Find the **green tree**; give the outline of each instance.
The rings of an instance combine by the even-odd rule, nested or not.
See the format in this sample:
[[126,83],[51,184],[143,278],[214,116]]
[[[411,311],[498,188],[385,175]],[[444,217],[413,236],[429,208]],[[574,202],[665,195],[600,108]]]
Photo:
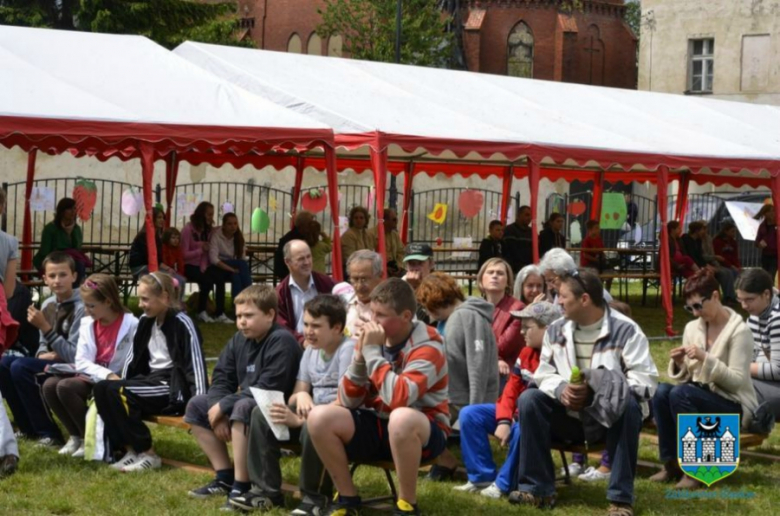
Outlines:
[[35,27],[51,27],[65,29],[74,29],[74,8],[78,5],[78,0],[0,0],[0,24],[9,25]]
[[[317,9],[323,20],[316,31],[323,39],[335,35],[341,35],[343,39],[343,48],[352,58],[385,62],[395,62],[396,0],[325,0],[325,9]],[[404,0],[402,14],[401,63],[425,66],[443,66],[447,65],[452,52],[451,46],[454,41],[452,33],[447,30],[450,19],[440,8],[437,2],[429,0]]]
[[639,39],[641,31],[641,19],[642,15],[641,8],[641,4],[639,0],[634,0],[626,2],[626,8],[625,21]]
[[168,48],[172,48],[187,40],[191,40],[230,45],[248,45],[238,40],[236,28],[236,14],[235,5],[231,3],[205,3],[188,0],[82,0],[77,15],[80,29],[94,32],[143,35]]

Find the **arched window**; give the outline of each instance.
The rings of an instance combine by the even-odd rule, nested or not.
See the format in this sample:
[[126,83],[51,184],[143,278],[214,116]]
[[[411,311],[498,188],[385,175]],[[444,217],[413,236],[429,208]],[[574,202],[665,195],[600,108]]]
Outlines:
[[288,42],[287,51],[291,53],[302,53],[302,43],[301,38],[296,34],[298,33],[293,33]]
[[322,41],[319,35],[314,31],[309,38],[307,48],[307,53],[310,55],[322,55]]
[[524,22],[520,20],[513,28],[510,33],[508,38],[507,57],[507,75],[516,77],[533,78],[534,37],[529,26]]
[[328,43],[327,56],[342,57],[343,40],[341,35],[334,35],[329,37]]

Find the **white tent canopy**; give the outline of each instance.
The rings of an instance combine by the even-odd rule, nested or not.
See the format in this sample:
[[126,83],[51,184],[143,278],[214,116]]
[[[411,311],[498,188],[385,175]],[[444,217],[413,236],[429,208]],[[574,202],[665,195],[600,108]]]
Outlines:
[[512,78],[500,76],[343,59],[234,48],[188,42],[173,50],[176,54],[257,95],[326,123],[338,135],[376,132],[420,138],[419,147],[441,140],[526,144],[546,149],[581,149],[587,152],[571,155],[609,161],[623,155],[622,165],[629,164],[635,156],[650,155],[666,157],[672,165],[712,166],[722,162],[724,167],[749,163],[754,171],[765,167],[775,174],[780,157],[780,108],[682,96]]

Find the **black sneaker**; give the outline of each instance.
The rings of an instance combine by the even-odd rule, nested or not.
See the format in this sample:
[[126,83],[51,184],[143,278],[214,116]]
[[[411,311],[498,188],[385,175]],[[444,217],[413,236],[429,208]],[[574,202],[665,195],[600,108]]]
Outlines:
[[0,478],[6,477],[11,475],[15,473],[18,468],[19,457],[10,454],[0,458]]
[[326,511],[326,505],[319,505],[315,503],[307,502],[302,502],[289,514],[296,516],[323,516]]
[[332,504],[324,514],[324,516],[361,516],[361,505],[350,505],[337,502]]
[[215,479],[208,484],[199,488],[188,491],[188,495],[195,498],[203,499],[212,496],[218,496],[216,495],[224,496],[230,493],[231,486],[219,480]]
[[420,512],[417,505],[412,505],[408,503],[403,500],[398,500],[395,505],[393,513],[393,516],[419,516]]
[[284,498],[282,495],[270,496],[264,493],[249,491],[239,495],[228,497],[228,503],[234,508],[246,511],[253,511],[258,510],[263,512],[267,512],[277,507],[284,507]]

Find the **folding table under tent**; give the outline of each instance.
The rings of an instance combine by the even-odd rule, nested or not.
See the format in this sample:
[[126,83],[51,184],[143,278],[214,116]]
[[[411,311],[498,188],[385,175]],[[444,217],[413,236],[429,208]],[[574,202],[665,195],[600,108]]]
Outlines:
[[[504,186],[502,212],[505,218],[513,178],[529,177],[533,227],[537,228],[539,179],[550,176],[546,170],[556,166],[555,175],[569,179],[596,179],[596,191],[606,181],[653,181],[658,185],[661,220],[661,272],[668,333],[672,331],[671,276],[666,227],[668,181],[678,179],[683,187],[693,173],[712,182],[771,184],[776,204],[780,204],[780,108],[690,97],[540,81],[483,74],[344,59],[244,49],[186,42],[173,52],[258,96],[322,121],[334,130],[337,147],[349,150],[368,149],[376,183],[379,226],[383,224],[384,183],[389,162],[407,162],[405,191],[409,191],[416,167],[412,160],[421,156],[433,159],[445,153],[459,158],[476,157],[487,162],[486,170],[502,177]],[[538,244],[534,230],[534,252],[537,256]]]
[[[300,152],[316,148],[324,150],[332,216],[337,225],[338,211],[333,132],[325,124],[261,98],[213,76],[144,37],[100,34],[0,26],[0,82],[4,86],[0,99],[0,144],[8,148],[17,146],[29,153],[23,235],[23,268],[31,267],[31,226],[29,205],[37,151],[55,154],[68,152],[76,156],[93,156],[101,160],[141,158],[150,270],[157,270],[157,258],[152,219],[152,178],[155,160],[166,160],[167,201],[170,209],[179,161],[195,157],[202,163],[229,157],[239,165],[254,164],[267,153]],[[334,275],[340,276],[340,245],[333,246]]]

